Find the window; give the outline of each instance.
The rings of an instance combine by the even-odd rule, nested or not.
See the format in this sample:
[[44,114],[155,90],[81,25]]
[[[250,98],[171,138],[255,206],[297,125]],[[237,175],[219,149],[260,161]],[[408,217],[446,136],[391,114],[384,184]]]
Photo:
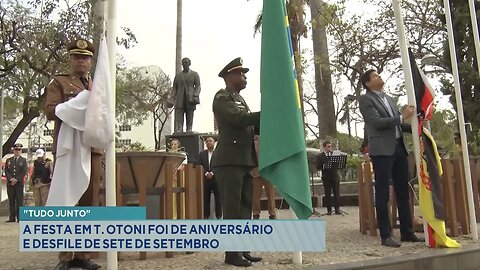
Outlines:
[[48,130],[43,130],[43,135],[46,136],[53,136],[54,132],[54,130],[46,129]]
[[45,143],[44,142],[43,147],[48,148],[50,148],[54,145],[51,143]]
[[127,146],[131,144],[131,139],[120,139],[119,142],[121,145],[126,146]]
[[125,124],[119,126],[119,131],[131,131],[131,125]]

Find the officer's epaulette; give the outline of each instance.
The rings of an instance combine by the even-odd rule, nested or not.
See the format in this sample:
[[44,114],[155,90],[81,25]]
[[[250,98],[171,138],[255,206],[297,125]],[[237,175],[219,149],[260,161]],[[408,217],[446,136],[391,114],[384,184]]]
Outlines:
[[220,99],[225,98],[229,98],[230,96],[230,95],[226,89],[222,89],[220,90],[216,93],[215,98]]

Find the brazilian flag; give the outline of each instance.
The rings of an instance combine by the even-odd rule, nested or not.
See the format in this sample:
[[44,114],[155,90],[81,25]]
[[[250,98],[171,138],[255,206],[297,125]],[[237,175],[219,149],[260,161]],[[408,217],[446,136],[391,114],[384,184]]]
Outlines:
[[309,181],[304,129],[297,81],[288,18],[284,0],[264,0],[263,5],[262,28],[261,67],[261,110],[259,167],[261,176],[273,184],[279,193],[284,197],[299,219],[308,219],[312,213],[312,206],[310,194]]

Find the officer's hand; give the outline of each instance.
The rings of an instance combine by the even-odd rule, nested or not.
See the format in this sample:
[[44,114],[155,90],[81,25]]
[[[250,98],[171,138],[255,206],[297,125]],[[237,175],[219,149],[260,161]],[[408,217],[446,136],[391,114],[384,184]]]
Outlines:
[[413,105],[410,105],[406,106],[402,113],[402,117],[404,120],[408,119],[412,117],[415,111],[415,107]]
[[12,177],[11,181],[10,181],[12,186],[16,185],[18,181],[17,179],[13,178]]

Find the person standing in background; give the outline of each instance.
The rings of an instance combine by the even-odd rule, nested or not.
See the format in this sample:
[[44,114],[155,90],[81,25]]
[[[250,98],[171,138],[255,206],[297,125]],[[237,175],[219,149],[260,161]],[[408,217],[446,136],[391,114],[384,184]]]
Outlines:
[[31,177],[31,182],[33,189],[33,193],[35,204],[35,206],[45,206],[46,204],[50,186],[53,169],[53,162],[49,159],[45,157],[45,153],[43,149],[37,149],[35,154],[37,158],[33,164],[33,169]]
[[199,153],[199,161],[202,166],[204,170],[204,219],[208,219],[210,216],[210,209],[211,193],[213,192],[215,204],[215,214],[217,219],[222,219],[222,210],[218,185],[216,181],[214,172],[212,170],[211,163],[211,159],[213,155],[214,151],[215,143],[215,139],[208,135],[205,139],[205,144],[207,149]]
[[24,194],[24,181],[26,176],[28,172],[28,166],[26,158],[21,156],[23,145],[19,143],[15,143],[13,147],[13,152],[14,156],[7,159],[5,167],[5,173],[7,181],[7,192],[9,203],[9,219],[5,222],[19,222],[19,207],[23,206]]

